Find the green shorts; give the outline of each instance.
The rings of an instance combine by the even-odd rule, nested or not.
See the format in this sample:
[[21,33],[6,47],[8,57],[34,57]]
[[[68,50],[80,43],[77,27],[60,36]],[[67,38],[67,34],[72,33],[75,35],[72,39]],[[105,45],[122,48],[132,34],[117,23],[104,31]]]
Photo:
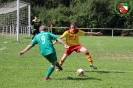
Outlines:
[[55,62],[57,62],[57,57],[55,52],[53,53],[52,53],[48,55],[44,56],[49,62],[53,64]]

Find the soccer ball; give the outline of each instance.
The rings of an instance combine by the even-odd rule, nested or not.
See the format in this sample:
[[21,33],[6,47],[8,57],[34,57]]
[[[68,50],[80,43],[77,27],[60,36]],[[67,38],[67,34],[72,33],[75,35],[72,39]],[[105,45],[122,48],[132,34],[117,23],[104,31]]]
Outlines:
[[84,75],[84,70],[80,68],[81,69],[78,69],[76,73],[77,73],[78,76],[83,75]]

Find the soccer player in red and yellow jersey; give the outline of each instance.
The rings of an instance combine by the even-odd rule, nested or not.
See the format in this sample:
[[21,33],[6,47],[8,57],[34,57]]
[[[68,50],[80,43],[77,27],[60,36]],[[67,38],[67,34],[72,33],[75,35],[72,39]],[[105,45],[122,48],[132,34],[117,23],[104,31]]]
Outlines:
[[[90,68],[91,67],[95,69],[97,69],[97,67],[93,65],[93,62],[89,53],[88,50],[79,43],[79,36],[86,35],[102,35],[102,33],[100,32],[85,32],[76,28],[76,23],[74,22],[73,21],[70,25],[70,29],[64,32],[63,35],[62,35],[58,38],[61,38],[59,39],[66,38],[66,44],[70,47],[66,49],[60,61],[60,65],[62,65],[65,60],[73,51],[78,52],[83,52],[88,60],[90,64]],[[53,44],[54,44],[57,42],[55,41]],[[58,68],[57,69],[58,71]]]

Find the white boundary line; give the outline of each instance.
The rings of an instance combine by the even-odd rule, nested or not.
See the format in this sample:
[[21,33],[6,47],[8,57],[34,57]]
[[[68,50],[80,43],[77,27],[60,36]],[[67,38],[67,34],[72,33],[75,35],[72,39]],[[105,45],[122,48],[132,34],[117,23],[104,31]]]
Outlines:
[[99,43],[101,41],[97,41],[97,44],[101,51],[104,51],[104,48],[100,46],[102,45]]
[[0,49],[1,50],[3,50],[7,48],[5,47],[1,48]]

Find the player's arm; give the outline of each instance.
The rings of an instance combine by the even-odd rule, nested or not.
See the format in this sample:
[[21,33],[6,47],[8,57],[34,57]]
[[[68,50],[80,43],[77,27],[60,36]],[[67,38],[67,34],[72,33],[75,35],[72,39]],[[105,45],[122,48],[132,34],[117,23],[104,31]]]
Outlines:
[[102,35],[102,33],[100,32],[84,32],[84,35]]
[[22,55],[29,50],[36,44],[37,44],[37,41],[35,36],[34,38],[28,46],[17,54]]
[[[58,41],[59,40],[55,40],[53,43],[53,45],[57,43]],[[59,39],[62,39],[62,37],[59,37]]]
[[57,41],[64,45],[65,48],[69,48],[69,46],[65,44],[61,38],[58,38]]
[[31,22],[31,27],[30,25],[31,29],[35,29],[34,28],[33,24],[34,26],[34,21]]
[[65,48],[69,48],[69,46],[65,44],[61,38],[62,37],[59,38],[55,35],[51,33],[50,32],[50,36],[54,38],[53,39],[56,41],[54,43],[58,42],[57,41],[64,45]]
[[33,26],[34,25],[31,25],[31,29],[34,29]]
[[55,40],[53,43],[53,45],[57,43],[58,41],[59,40]]
[[20,55],[22,55],[26,52],[32,48],[32,45],[29,44],[26,48],[18,53]]
[[[62,35],[58,38],[61,39],[65,37],[66,37],[67,33],[67,31],[66,31],[62,34],[64,35]],[[55,44],[59,41],[57,40],[56,40],[52,43]]]

